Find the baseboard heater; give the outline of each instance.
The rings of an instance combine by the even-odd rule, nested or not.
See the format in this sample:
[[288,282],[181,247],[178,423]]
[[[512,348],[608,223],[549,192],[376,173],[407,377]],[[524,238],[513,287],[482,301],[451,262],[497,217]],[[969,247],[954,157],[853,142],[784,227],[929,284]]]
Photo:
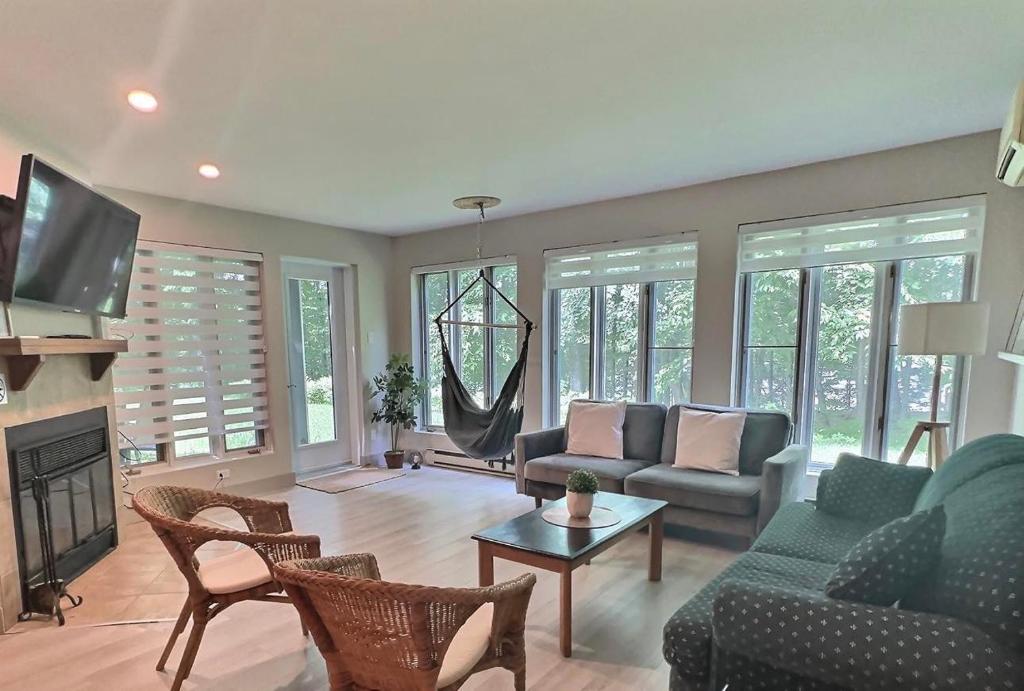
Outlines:
[[439,467],[449,467],[462,470],[467,470],[509,477],[514,476],[514,462],[511,458],[485,461],[471,458],[461,452],[438,449],[426,449],[426,461]]

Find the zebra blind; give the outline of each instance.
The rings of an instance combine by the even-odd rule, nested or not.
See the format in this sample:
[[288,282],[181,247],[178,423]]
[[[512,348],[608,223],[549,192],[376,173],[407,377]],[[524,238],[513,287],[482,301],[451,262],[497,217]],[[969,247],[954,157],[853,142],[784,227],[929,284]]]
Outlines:
[[985,214],[984,197],[976,196],[905,205],[850,213],[740,226],[739,272],[751,272],[802,268],[849,263],[873,262],[980,252]]
[[163,243],[138,242],[125,320],[111,320],[112,335],[128,338],[129,351],[116,359],[113,376],[119,430],[140,446],[267,428],[268,413],[261,285],[262,255]]
[[583,247],[546,251],[546,288],[557,289],[687,279],[696,279],[697,243],[694,234],[687,234],[686,239],[681,235],[632,243],[625,242]]

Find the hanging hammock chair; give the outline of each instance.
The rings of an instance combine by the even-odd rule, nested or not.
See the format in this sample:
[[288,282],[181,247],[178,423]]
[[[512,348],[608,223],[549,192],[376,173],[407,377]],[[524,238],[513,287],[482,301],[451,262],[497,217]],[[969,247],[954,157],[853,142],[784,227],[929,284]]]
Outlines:
[[[525,384],[525,371],[529,341],[534,325],[486,276],[483,270],[434,320],[439,332],[442,350],[443,373],[441,386],[445,431],[450,440],[469,457],[482,460],[498,460],[507,457],[513,449],[515,436],[521,429],[523,418],[523,396]],[[453,321],[443,319],[461,299],[481,280],[525,321],[525,332],[518,357],[493,404],[488,408],[481,408],[475,401],[458,376],[451,358],[443,325],[476,326],[487,328],[519,328],[514,324]]]

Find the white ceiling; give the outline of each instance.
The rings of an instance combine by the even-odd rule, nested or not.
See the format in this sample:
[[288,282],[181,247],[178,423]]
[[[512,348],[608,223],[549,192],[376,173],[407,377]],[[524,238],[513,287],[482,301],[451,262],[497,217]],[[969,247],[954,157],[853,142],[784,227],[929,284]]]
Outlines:
[[[656,190],[995,128],[1001,124],[1015,82],[1024,77],[1024,3],[1019,0],[745,0],[0,0],[0,115],[85,166],[93,182],[372,231],[397,234],[472,221],[472,213],[451,207],[454,196],[491,193],[506,200],[492,218]],[[126,106],[125,92],[138,86],[156,92],[162,108],[149,117]],[[219,163],[224,175],[213,183],[198,178],[195,165],[206,159]]]

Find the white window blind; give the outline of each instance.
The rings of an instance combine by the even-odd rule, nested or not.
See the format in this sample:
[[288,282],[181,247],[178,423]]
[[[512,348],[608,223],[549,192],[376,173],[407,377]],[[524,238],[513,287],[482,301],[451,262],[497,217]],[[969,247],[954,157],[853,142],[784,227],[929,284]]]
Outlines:
[[685,236],[679,235],[634,243],[617,243],[546,251],[546,288],[557,289],[689,279],[696,279],[697,243],[694,233]]
[[257,254],[139,241],[133,270],[126,319],[112,321],[111,333],[128,338],[129,351],[116,359],[113,376],[119,430],[140,446],[260,429],[268,426],[266,375],[261,288],[262,255]]
[[739,271],[743,273],[853,263],[885,261],[955,254],[978,253],[981,247],[985,214],[984,197],[975,196],[810,218],[743,225],[740,229]]

